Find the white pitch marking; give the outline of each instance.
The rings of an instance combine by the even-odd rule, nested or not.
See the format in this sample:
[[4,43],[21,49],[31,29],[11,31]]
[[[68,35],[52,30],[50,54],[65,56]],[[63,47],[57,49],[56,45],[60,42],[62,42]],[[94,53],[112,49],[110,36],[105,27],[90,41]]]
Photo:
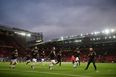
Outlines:
[[42,73],[48,74],[61,75],[67,76],[78,77],[90,77],[88,76],[77,75],[67,74],[55,73],[43,72]]

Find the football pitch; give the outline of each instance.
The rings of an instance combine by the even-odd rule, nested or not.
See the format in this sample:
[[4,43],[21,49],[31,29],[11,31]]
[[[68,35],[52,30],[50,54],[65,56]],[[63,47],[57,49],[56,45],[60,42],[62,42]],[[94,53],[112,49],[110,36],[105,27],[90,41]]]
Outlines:
[[27,65],[24,63],[19,63],[17,64],[15,69],[10,69],[9,67],[9,63],[7,62],[0,62],[0,77],[116,77],[116,64],[114,63],[96,63],[98,70],[96,71],[94,70],[93,65],[94,64],[90,64],[90,66],[88,70],[84,70],[85,66],[86,68],[86,63],[81,63],[81,65],[75,69],[72,67],[72,63],[71,62],[63,63],[62,64],[61,68],[59,65],[55,65],[53,70],[49,70],[48,68],[48,64],[50,63],[44,63],[42,64],[38,62],[35,67],[36,67],[35,70],[33,70],[30,68],[31,64]]

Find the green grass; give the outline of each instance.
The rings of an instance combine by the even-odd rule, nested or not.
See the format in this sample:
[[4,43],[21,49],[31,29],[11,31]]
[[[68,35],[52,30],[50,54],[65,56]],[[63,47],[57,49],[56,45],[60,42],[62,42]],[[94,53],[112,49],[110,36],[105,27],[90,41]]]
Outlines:
[[115,64],[111,63],[96,63],[98,70],[98,72],[95,71],[92,64],[90,65],[89,69],[85,71],[84,68],[86,67],[86,63],[81,63],[81,66],[77,67],[76,69],[72,68],[72,66],[71,62],[69,63],[63,63],[61,67],[57,66],[59,65],[54,66],[54,69],[53,70],[49,70],[48,67],[48,63],[44,63],[43,65],[40,63],[39,62],[36,66],[36,68],[37,69],[33,70],[30,68],[31,64],[27,65],[24,64],[26,63],[19,63],[16,65],[16,69],[13,69],[15,70],[9,68],[9,63],[5,62],[6,63],[0,62],[0,77],[116,77],[116,64],[114,63]]

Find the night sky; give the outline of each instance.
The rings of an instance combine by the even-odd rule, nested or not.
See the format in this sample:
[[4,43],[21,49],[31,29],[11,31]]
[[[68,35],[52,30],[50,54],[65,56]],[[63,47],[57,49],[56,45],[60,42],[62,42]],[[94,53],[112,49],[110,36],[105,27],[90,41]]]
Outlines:
[[0,24],[5,25],[12,27],[15,27],[31,31],[36,32],[43,32],[45,38],[43,39],[47,40],[55,38],[62,36],[77,35],[83,33],[90,33],[96,31],[100,31],[107,28],[115,28],[116,30],[116,0],[0,0]]

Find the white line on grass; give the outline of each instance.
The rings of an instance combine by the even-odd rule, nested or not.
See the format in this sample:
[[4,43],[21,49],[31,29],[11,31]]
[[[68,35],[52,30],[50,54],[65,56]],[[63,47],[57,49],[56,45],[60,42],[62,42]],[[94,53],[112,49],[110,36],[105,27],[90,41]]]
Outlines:
[[[45,74],[58,75],[65,76],[78,77],[90,77],[90,76],[78,75],[71,74],[67,74],[63,73],[65,74],[61,73],[57,73],[45,72],[33,71],[19,71],[21,72],[29,72],[30,73],[31,72],[36,73]],[[0,69],[0,71],[9,71],[11,69]],[[20,70],[16,70],[18,71]]]
[[46,74],[59,75],[67,76],[78,77],[89,77],[91,76],[86,76],[78,75],[66,74],[56,73],[44,72],[38,72],[41,73]]

